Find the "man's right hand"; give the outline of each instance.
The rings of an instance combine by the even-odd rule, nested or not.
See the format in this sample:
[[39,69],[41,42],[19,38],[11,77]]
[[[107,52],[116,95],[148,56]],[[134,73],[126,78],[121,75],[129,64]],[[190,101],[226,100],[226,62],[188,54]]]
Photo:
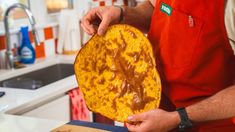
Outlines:
[[112,6],[109,6],[105,7],[99,7],[91,9],[86,15],[82,18],[81,25],[84,31],[91,35],[96,34],[94,33],[98,32],[98,35],[103,35],[106,31],[109,25],[110,25],[114,24],[119,23],[120,19],[121,9],[118,7]]

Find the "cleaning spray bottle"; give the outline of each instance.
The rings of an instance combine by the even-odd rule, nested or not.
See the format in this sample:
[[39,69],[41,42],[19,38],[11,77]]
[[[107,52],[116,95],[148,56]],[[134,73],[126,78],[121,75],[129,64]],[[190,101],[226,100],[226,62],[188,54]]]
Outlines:
[[21,45],[19,49],[20,58],[20,62],[24,64],[31,64],[35,62],[35,51],[31,43],[30,42],[29,36],[28,33],[28,26],[24,27],[21,27],[20,31],[22,35],[22,41]]

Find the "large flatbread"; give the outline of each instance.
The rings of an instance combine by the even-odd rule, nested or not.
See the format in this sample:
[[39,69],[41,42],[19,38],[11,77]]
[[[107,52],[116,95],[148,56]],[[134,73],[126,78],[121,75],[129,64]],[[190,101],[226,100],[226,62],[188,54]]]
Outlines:
[[99,113],[111,119],[122,122],[126,121],[128,116],[134,114],[147,111],[158,107],[160,102],[161,86],[159,75],[155,67],[156,67],[155,61],[153,56],[151,44],[144,34],[137,29],[128,25],[123,25],[114,25],[109,28],[104,36],[94,35],[80,51],[78,54],[74,65],[76,77],[80,88],[81,88],[86,104],[91,111]]

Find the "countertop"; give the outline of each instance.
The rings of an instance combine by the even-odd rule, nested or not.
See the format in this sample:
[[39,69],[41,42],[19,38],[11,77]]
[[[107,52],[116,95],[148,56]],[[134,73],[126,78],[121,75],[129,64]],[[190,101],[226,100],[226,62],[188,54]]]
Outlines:
[[43,119],[28,117],[16,116],[3,114],[1,115],[0,116],[0,132],[49,132],[49,131],[58,127],[66,123],[66,122],[54,120]]
[[[0,132],[34,132],[39,131],[41,132],[48,131],[65,123],[66,122],[34,118],[29,117],[17,116],[26,111],[35,107],[41,103],[45,101],[52,100],[57,97],[64,94],[68,91],[72,89],[77,87],[77,83],[74,75],[73,75],[66,78],[50,84],[36,90],[26,90],[22,89],[6,88],[0,87],[0,91],[4,91],[5,95],[0,98]],[[25,68],[13,70],[0,70],[0,81],[15,76],[29,72],[59,63],[65,63],[74,64],[75,56],[58,55],[50,58],[42,59],[37,60],[35,64],[29,65]]]

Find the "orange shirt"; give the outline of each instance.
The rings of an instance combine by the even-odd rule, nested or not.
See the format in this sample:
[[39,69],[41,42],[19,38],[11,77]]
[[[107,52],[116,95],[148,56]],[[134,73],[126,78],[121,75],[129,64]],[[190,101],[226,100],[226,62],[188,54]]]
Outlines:
[[[157,0],[152,18],[151,27],[148,36],[153,45],[154,53],[156,57],[157,67],[161,75],[163,87],[163,98],[161,104],[161,108],[168,110],[174,110],[179,107],[185,107],[202,100],[233,84],[233,81],[235,77],[235,57],[227,36],[224,19],[225,4],[223,0],[198,0]],[[222,128],[229,131],[231,127],[234,132],[235,130],[235,125],[229,120],[224,121],[219,121],[206,123],[202,123],[201,127],[194,127],[195,130],[206,130],[205,128],[209,128],[210,131],[214,127]]]

